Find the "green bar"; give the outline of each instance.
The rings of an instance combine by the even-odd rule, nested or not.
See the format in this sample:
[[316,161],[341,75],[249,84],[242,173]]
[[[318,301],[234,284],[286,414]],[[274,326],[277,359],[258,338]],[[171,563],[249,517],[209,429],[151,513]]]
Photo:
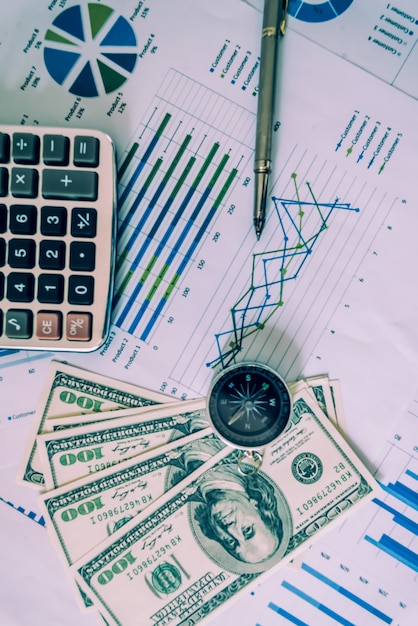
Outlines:
[[176,273],[170,283],[165,293],[164,294],[163,298],[166,300],[168,299],[175,287],[180,277],[180,274]]
[[214,205],[217,209],[219,207],[227,192],[236,176],[238,172],[238,170],[234,168],[230,173],[228,177],[215,200]]
[[212,189],[215,184],[226,164],[229,159],[229,156],[225,154],[222,158],[213,175],[209,182],[208,186]]
[[122,163],[120,169],[119,169],[117,178],[120,180],[125,172],[128,166],[132,160],[134,155],[138,149],[139,145],[136,141],[131,147],[125,159]]
[[171,114],[167,113],[166,113],[160,125],[155,134],[156,134],[157,137],[160,137],[163,133],[171,118]]
[[154,254],[151,259],[141,277],[138,283],[143,285],[148,277],[157,260],[158,257]]
[[[177,194],[182,186],[185,180],[196,160],[196,157],[191,157],[184,170],[181,174],[175,186],[173,191],[170,196],[173,200]],[[138,284],[144,285],[150,274],[158,258],[157,256],[153,255],[138,282]],[[157,282],[152,286],[148,296],[147,295],[148,300],[155,292],[157,288],[161,281],[157,277]],[[164,273],[161,277],[165,274],[168,268],[164,272]]]
[[117,292],[117,295],[121,295],[124,291],[129,282],[133,275],[133,271],[131,270],[129,270],[124,278],[122,283]]
[[165,264],[162,270],[159,274],[151,289],[148,293],[145,300],[150,301],[163,279],[169,268],[169,265]]
[[171,198],[169,199],[174,199],[178,193],[184,182],[190,171],[196,160],[196,158],[195,157],[191,157],[188,162],[185,169],[184,170],[180,176],[172,192],[169,197]]
[[148,189],[149,188],[151,184],[163,162],[163,158],[158,158],[151,170],[151,171],[146,179],[144,185],[142,186],[146,189]]
[[192,138],[191,135],[186,135],[186,136],[178,151],[177,152],[162,181],[165,185],[172,175],[175,168],[179,162]]
[[208,168],[215,154],[220,146],[218,142],[216,142],[211,149],[202,166],[191,186],[196,189]]

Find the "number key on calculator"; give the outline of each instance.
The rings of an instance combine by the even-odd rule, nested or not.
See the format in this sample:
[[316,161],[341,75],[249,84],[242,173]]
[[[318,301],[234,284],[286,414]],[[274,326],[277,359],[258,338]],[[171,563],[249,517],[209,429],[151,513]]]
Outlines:
[[99,347],[106,337],[109,329],[116,245],[116,186],[114,145],[107,135],[99,131],[35,126],[0,126],[0,348],[92,351]]

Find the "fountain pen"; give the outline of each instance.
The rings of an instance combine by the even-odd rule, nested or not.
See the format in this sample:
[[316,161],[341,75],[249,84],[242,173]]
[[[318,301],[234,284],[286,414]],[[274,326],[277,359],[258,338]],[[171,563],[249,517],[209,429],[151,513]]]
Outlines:
[[278,43],[279,37],[284,35],[286,24],[286,15],[288,0],[265,0],[264,4],[260,60],[260,71],[256,127],[255,157],[254,161],[255,187],[253,220],[257,239],[260,238],[265,222],[266,212],[268,181],[272,165],[271,154],[275,88],[276,84],[278,49]]

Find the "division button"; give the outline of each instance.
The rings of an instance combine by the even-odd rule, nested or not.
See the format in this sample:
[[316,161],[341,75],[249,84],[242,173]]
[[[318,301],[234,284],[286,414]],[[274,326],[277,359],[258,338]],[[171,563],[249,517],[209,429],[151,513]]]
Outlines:
[[31,133],[25,133],[19,132],[13,134],[13,140],[12,144],[13,158],[14,162],[20,164],[38,164],[39,160],[40,140],[38,136]]

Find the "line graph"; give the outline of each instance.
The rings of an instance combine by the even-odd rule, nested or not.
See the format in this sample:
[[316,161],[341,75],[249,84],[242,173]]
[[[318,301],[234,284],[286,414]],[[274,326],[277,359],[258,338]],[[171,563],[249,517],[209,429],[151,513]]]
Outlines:
[[[357,212],[361,209],[352,207],[349,203],[340,203],[337,197],[333,203],[319,203],[315,197],[310,183],[306,182],[312,201],[301,201],[297,178],[297,174],[293,171],[291,178],[294,184],[295,199],[273,197],[274,208],[279,226],[279,238],[283,243],[281,248],[253,254],[250,286],[231,309],[231,328],[215,336],[219,357],[208,365],[212,366],[219,362],[226,368],[242,349],[244,339],[261,329],[284,303],[285,286],[288,281],[296,279],[313,251],[318,238],[328,227],[329,218],[336,209]],[[223,346],[225,336],[231,337],[226,351]]]

